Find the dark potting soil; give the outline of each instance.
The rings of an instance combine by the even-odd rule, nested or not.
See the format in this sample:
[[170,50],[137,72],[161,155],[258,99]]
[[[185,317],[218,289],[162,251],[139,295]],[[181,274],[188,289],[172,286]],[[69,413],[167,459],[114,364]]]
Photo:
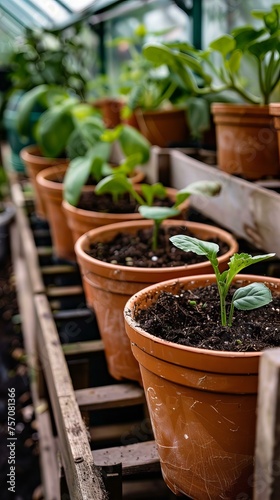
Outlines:
[[[197,255],[191,252],[187,253],[175,247],[169,240],[170,237],[177,234],[182,234],[194,236],[194,234],[178,222],[178,226],[168,227],[160,229],[158,247],[155,251],[151,249],[152,243],[152,228],[143,229],[138,231],[134,236],[127,233],[119,233],[114,239],[109,242],[91,244],[88,254],[92,257],[109,263],[132,267],[132,266],[146,268],[174,267],[193,264],[206,261],[205,257]],[[224,254],[228,249],[228,245],[224,242],[214,237],[211,241],[218,244],[220,248],[219,255]]]
[[[81,197],[78,204],[78,208],[86,210],[94,211],[98,212],[119,214],[138,213],[138,204],[135,199],[130,196],[128,192],[119,197],[117,202],[114,201],[111,194],[96,195],[93,191],[91,192],[82,193]],[[166,198],[167,199],[154,199],[154,206],[166,206],[171,207],[173,204],[170,199]]]
[[[220,305],[216,285],[209,285],[208,287],[189,290],[182,289],[178,294],[174,295],[168,292],[160,292],[155,303],[145,310],[135,311],[135,318],[142,329],[162,339],[182,345],[213,350],[247,352],[252,351],[257,352],[267,348],[280,346],[280,296],[275,294],[271,303],[263,307],[249,311],[235,310],[232,327],[220,325]],[[232,287],[228,296],[227,303],[229,307],[234,288]]]

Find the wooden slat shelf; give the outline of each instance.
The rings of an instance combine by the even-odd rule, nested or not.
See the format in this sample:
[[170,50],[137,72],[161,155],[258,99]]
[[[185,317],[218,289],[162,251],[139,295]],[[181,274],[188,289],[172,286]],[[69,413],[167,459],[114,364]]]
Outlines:
[[[16,276],[24,339],[32,381],[32,392],[39,432],[44,500],[56,500],[64,498],[65,491],[72,500],[118,500],[122,498],[132,498],[129,492],[134,490],[128,483],[122,487],[122,477],[141,477],[137,483],[141,489],[142,476],[145,475],[143,498],[150,499],[149,488],[154,489],[154,480],[159,481],[162,500],[173,497],[161,477],[158,455],[154,441],[146,441],[132,445],[122,446],[122,436],[141,428],[141,418],[147,420],[144,392],[138,384],[112,382],[104,360],[102,366],[110,383],[98,380],[99,368],[94,366],[95,355],[104,358],[103,343],[100,338],[76,341],[61,343],[58,324],[63,336],[63,324],[91,325],[93,312],[86,308],[82,284],[63,285],[63,280],[79,272],[76,263],[59,263],[53,257],[53,248],[44,246],[44,242],[49,236],[48,228],[33,231],[36,220],[30,220],[30,198],[26,209],[26,199],[21,190],[21,186],[14,174],[10,178],[12,197],[17,213],[12,237],[14,242],[13,259],[16,269]],[[93,387],[85,383],[89,370],[93,370]],[[103,443],[115,444],[102,450]],[[94,448],[98,442],[99,449],[92,451],[90,441]],[[111,469],[116,467],[119,472],[113,474]],[[55,280],[57,276],[61,285],[57,286]],[[77,308],[72,302],[77,297]],[[76,377],[72,380],[68,370]],[[148,480],[150,474],[156,474],[152,479]],[[122,497],[121,489],[127,495]]]

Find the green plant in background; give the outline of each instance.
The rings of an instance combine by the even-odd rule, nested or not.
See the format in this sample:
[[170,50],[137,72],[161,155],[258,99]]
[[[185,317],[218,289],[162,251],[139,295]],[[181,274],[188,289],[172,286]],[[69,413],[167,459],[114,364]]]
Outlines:
[[240,310],[249,310],[264,306],[273,300],[270,289],[262,283],[252,283],[246,286],[239,288],[234,292],[228,314],[226,308],[226,300],[230,287],[235,276],[243,269],[253,264],[267,259],[273,257],[275,253],[253,256],[246,253],[234,254],[230,259],[227,270],[222,273],[219,270],[217,256],[219,249],[217,244],[201,240],[184,235],[171,236],[170,241],[177,247],[186,252],[192,251],[196,254],[205,256],[210,262],[213,268],[216,278],[220,300],[221,322],[222,326],[232,326],[234,307]]
[[[150,155],[150,144],[137,130],[130,126],[126,125],[120,125],[113,129],[100,129],[94,139],[91,130],[88,143],[89,147],[86,153],[82,156],[78,156],[71,161],[66,172],[64,180],[64,198],[69,203],[76,206],[79,200],[83,187],[90,177],[98,183],[94,192],[99,193],[98,189],[102,189],[102,178],[105,178],[110,189],[111,175],[114,179],[112,191],[114,199],[118,194],[117,187],[113,187],[117,185],[117,176],[120,177],[124,184],[130,185],[127,177],[133,173],[137,165],[143,165],[148,162]],[[113,167],[108,164],[112,145],[116,141],[118,142],[124,155],[124,160],[119,166]],[[78,135],[83,131],[82,126],[77,131]]]
[[17,127],[21,136],[27,135],[29,131],[29,122],[31,113],[35,106],[39,103],[45,111],[40,116],[36,124],[33,132],[36,142],[40,148],[44,156],[51,157],[57,157],[62,156],[69,152],[72,157],[84,154],[88,147],[88,140],[93,144],[95,140],[105,129],[99,113],[89,104],[82,102],[79,96],[75,94],[68,88],[52,85],[42,84],[25,93],[20,102],[18,112]]
[[[195,135],[209,127],[209,103],[216,101],[239,100],[239,102],[245,101],[252,104],[267,104],[271,99],[280,77],[280,60],[279,56],[280,48],[279,32],[280,28],[280,4],[276,4],[268,11],[252,11],[251,15],[262,23],[262,27],[258,28],[248,25],[237,28],[213,41],[206,50],[199,50],[186,43],[178,42],[164,44],[154,43],[148,43],[143,48],[143,55],[156,66],[167,66],[185,92],[185,102],[188,107],[188,116],[191,129]],[[257,93],[250,92],[249,85],[257,83]]]
[[58,85],[72,89],[78,95],[82,98],[85,98],[87,81],[91,78],[92,68],[92,48],[94,45],[94,38],[90,29],[86,24],[81,22],[74,25],[69,28],[55,32],[56,33],[45,30],[26,30],[25,34],[17,38],[14,43],[14,48],[9,61],[11,68],[10,76],[13,88],[18,89],[29,90],[44,83]]
[[153,110],[170,103],[178,88],[178,84],[170,78],[169,72],[156,67],[153,63],[143,56],[142,51],[143,44],[148,37],[158,38],[172,31],[175,28],[169,28],[165,30],[151,32],[146,29],[145,25],[139,24],[130,37],[116,37],[110,44],[111,47],[119,47],[122,43],[126,45],[130,57],[131,58],[122,64],[119,77],[119,85],[118,92],[124,97],[126,104],[121,111],[123,118],[128,118],[137,107],[147,110]]

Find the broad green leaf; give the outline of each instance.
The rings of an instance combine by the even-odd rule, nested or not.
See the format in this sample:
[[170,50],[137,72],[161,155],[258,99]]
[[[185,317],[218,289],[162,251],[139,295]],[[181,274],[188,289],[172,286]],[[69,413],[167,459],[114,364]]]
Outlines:
[[230,34],[225,34],[211,42],[209,46],[212,50],[220,52],[224,58],[228,53],[229,53],[235,49],[236,43],[233,36],[229,35]]
[[79,200],[83,186],[85,185],[89,177],[92,163],[90,158],[84,157],[77,157],[69,163],[64,179],[64,199],[69,203],[74,206],[76,206]]
[[44,84],[33,88],[33,89],[25,93],[21,99],[19,104],[17,116],[17,129],[20,135],[28,135],[30,124],[29,122],[31,113],[34,107],[39,101],[39,100],[48,90],[48,85]]
[[280,43],[279,36],[271,36],[270,38],[265,40],[261,41],[251,44],[248,48],[249,52],[256,56],[257,58],[261,58],[265,57],[268,52],[272,51],[276,51],[280,54]]
[[96,194],[102,194],[109,193],[113,195],[119,195],[123,194],[132,190],[132,184],[130,180],[126,176],[119,174],[113,174],[106,177],[99,182],[96,186],[95,190]]
[[202,255],[206,256],[213,265],[213,261],[216,265],[218,250],[219,252],[219,247],[216,243],[200,240],[196,238],[185,235],[178,235],[170,237],[170,240],[175,246],[186,252],[191,251],[198,255]]
[[198,194],[206,196],[216,196],[220,193],[221,189],[221,184],[216,182],[208,181],[197,181],[190,184],[185,188],[178,191],[176,195],[176,201],[175,206],[177,206],[184,202],[187,198],[193,194]]
[[241,26],[243,27],[233,29],[231,33],[233,36],[236,42],[236,49],[240,49],[242,51],[246,50],[250,44],[257,40],[265,33],[265,29],[262,29],[264,28],[258,30],[249,25],[247,26]]
[[142,185],[141,183],[141,190],[144,197],[147,203],[150,207],[153,203],[155,197],[157,197],[163,199],[166,197],[166,189],[163,185],[162,183],[156,183],[152,185],[147,184],[143,183]]
[[144,218],[153,220],[158,221],[162,221],[168,218],[178,216],[180,212],[179,210],[174,208],[175,207],[154,207],[145,205],[141,205],[138,209],[140,213]]
[[210,129],[210,108],[207,100],[201,97],[190,97],[187,101],[187,120],[193,137],[197,139],[201,139],[201,137],[204,131]]
[[122,150],[126,157],[129,157],[133,155],[138,154],[140,159],[139,164],[145,164],[149,160],[150,156],[151,145],[144,136],[133,127],[128,125],[124,125],[121,129],[119,137],[119,140]]
[[77,119],[79,122],[83,122],[85,118],[90,117],[95,117],[99,120],[100,124],[100,126],[102,125],[102,121],[94,107],[89,104],[85,103],[79,103],[72,107],[72,114],[76,120]]
[[268,304],[272,301],[272,295],[270,290],[265,284],[256,282],[240,288],[235,291],[232,299],[233,304],[237,309],[242,310],[250,310],[261,307]]
[[63,154],[64,154],[67,142],[74,128],[73,120],[69,112],[69,108],[62,105],[58,105],[48,110],[41,116],[39,121],[36,126],[35,135],[36,140],[40,147],[44,155],[43,156],[56,158]]

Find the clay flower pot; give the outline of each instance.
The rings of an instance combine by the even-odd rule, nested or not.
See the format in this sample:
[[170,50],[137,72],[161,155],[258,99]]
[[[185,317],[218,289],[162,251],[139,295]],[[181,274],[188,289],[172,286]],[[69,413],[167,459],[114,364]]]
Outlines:
[[40,193],[36,179],[37,174],[44,169],[48,168],[48,167],[62,164],[69,165],[69,159],[63,158],[47,158],[41,155],[40,150],[36,145],[32,145],[24,148],[20,151],[20,156],[25,166],[34,190],[35,200],[35,207],[36,215],[42,219],[46,219],[47,214]]
[[123,102],[121,100],[114,98],[106,97],[104,98],[100,98],[93,102],[93,106],[101,111],[102,117],[106,127],[110,128],[114,128],[121,123],[121,110],[123,106]]
[[141,132],[152,145],[156,145],[160,147],[169,147],[170,145],[186,143],[190,134],[186,119],[186,111],[181,109],[171,108],[173,109],[164,110],[144,111],[140,109],[136,109],[135,113],[139,127]]
[[279,176],[280,172],[276,132],[273,127],[273,120],[269,113],[269,105],[258,105],[218,103],[214,103],[211,108],[213,114],[216,127],[216,132],[218,165],[220,169],[230,174],[238,175],[249,180],[256,180],[268,176]]
[[[64,210],[68,225],[72,232],[74,242],[76,242],[80,236],[94,228],[97,228],[105,225],[128,221],[137,221],[142,219],[141,215],[138,211],[136,212],[125,214],[120,214],[97,212],[78,208],[70,204],[64,200],[62,205]],[[167,188],[167,194],[170,199],[175,202],[176,189],[171,188]],[[179,206],[183,216],[186,212],[190,202],[187,200]],[[136,190],[141,194],[141,184],[136,185]]]
[[[92,230],[80,237],[76,243],[75,249],[83,280],[87,303],[95,311],[100,333],[104,343],[105,353],[109,371],[115,379],[129,379],[141,382],[138,364],[131,353],[130,344],[125,332],[123,314],[123,310],[127,300],[135,293],[151,284],[168,279],[175,279],[183,276],[210,272],[212,268],[208,261],[186,266],[155,268],[146,268],[122,266],[105,262],[91,257],[87,252],[91,243],[106,242],[111,241],[118,233],[123,232],[133,235],[140,229],[152,227],[152,221],[143,220],[138,221],[118,223]],[[236,251],[238,246],[236,241],[231,234],[216,227],[204,224],[169,219],[164,222],[164,226],[184,226],[193,232],[197,238],[207,239],[218,237],[229,245],[229,251],[218,258],[221,269],[224,269],[229,258]]]
[[[256,409],[260,352],[225,352],[188,347],[163,340],[154,336],[140,328],[135,318],[135,312],[148,307],[156,301],[158,293],[163,290],[175,294],[180,293],[181,285],[186,289],[192,289],[215,282],[215,275],[187,277],[176,281],[171,280],[153,285],[139,292],[129,299],[125,307],[125,328],[131,343],[132,351],[139,364],[151,420],[160,458],[162,471],[165,482],[176,495],[182,493],[198,500],[209,500],[245,498],[252,498],[253,466],[255,439]],[[238,275],[234,281],[241,285],[257,281],[265,282],[270,288],[280,293],[280,280],[248,275]]]
[[[63,197],[63,178],[66,172],[68,165],[59,165],[45,169],[38,174],[37,173],[36,180],[37,186],[40,193],[40,199],[43,200],[47,220],[49,222],[54,250],[57,257],[73,261],[77,260],[74,250],[74,244],[72,230],[68,227],[66,215],[62,207]],[[144,174],[142,171],[138,170],[132,178],[133,182],[135,180],[140,181],[144,178]],[[94,185],[85,185],[83,188],[83,192],[90,192],[94,189]]]

